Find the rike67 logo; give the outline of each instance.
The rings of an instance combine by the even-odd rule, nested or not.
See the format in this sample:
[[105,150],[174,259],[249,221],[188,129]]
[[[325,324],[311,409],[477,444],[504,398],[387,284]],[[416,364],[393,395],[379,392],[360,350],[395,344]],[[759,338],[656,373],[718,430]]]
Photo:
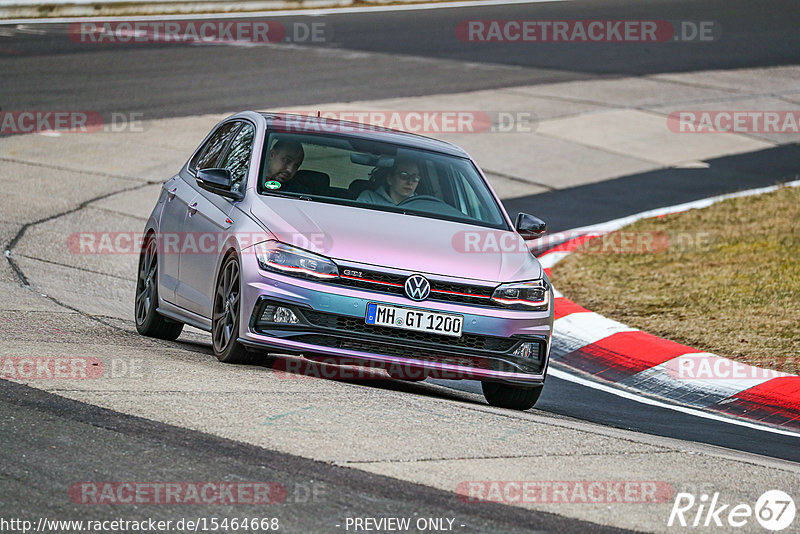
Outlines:
[[[769,490],[762,494],[753,506],[747,503],[741,503],[734,505],[720,501],[719,491],[710,496],[704,493],[697,499],[693,494],[681,492],[677,494],[667,523],[668,527],[677,526],[694,528],[723,527],[740,528],[750,526],[753,518],[764,528],[771,531],[781,531],[792,525],[796,514],[796,505],[791,496],[780,490]],[[752,527],[746,529],[751,532]]]

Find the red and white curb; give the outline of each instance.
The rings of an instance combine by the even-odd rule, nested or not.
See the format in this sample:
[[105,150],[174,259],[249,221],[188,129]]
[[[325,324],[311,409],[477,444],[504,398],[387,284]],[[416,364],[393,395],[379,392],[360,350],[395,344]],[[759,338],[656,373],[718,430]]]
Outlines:
[[[582,307],[555,291],[555,318],[553,344],[551,350],[551,374],[567,379],[571,373],[559,372],[561,368],[592,376],[596,385],[613,384],[614,388],[665,399],[688,408],[681,410],[705,417],[715,414],[735,417],[736,419],[713,417],[752,426],[778,433],[794,435],[800,430],[800,377],[754,367],[667,340],[614,321]],[[766,193],[782,187],[800,187],[799,180],[785,184],[713,197],[683,204],[649,211],[600,224],[551,235],[537,245],[539,249],[551,244],[558,244],[538,256],[549,277],[552,267],[588,239],[617,230],[638,220],[705,207],[728,198]],[[663,404],[647,398],[646,404]]]

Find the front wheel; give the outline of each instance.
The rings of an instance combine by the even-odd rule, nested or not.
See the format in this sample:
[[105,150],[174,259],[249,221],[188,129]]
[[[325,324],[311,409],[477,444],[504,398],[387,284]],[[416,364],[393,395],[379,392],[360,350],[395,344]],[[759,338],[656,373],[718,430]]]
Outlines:
[[519,410],[526,410],[531,408],[535,405],[539,398],[544,386],[526,387],[515,386],[493,382],[489,382],[483,381],[482,386],[483,394],[490,405],[497,407]]
[[135,320],[137,332],[142,335],[167,340],[176,340],[183,330],[183,323],[172,321],[157,313],[158,300],[157,241],[150,235],[145,241],[140,252],[135,299]]
[[251,363],[258,359],[256,355],[247,351],[245,347],[238,341],[240,318],[240,295],[241,289],[239,260],[234,252],[225,259],[217,281],[213,307],[212,322],[212,331],[213,351],[218,360],[225,363]]

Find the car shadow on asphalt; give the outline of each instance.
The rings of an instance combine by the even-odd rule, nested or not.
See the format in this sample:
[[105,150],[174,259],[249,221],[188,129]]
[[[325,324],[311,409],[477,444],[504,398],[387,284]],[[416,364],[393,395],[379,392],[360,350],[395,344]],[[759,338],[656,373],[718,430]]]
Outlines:
[[[269,353],[262,353],[262,360],[242,367],[258,367],[270,370],[277,379],[296,379],[327,380],[376,389],[400,392],[409,394],[486,406],[480,393],[460,391],[441,384],[428,381],[407,380],[391,378],[383,370],[373,367],[361,367],[353,365],[338,365],[331,362],[332,357],[320,362],[296,355]],[[204,340],[207,335],[202,333],[188,335],[185,331],[178,340],[169,344],[197,353],[201,353],[213,357],[213,351],[210,339]]]
[[411,380],[397,379],[389,377],[384,370],[377,368],[352,365],[338,365],[326,359],[322,362],[298,356],[270,354],[265,354],[261,367],[271,369],[277,378],[286,379],[298,379],[327,380],[376,389],[400,392],[433,398],[445,399],[484,405],[483,398],[477,395],[451,389],[441,385],[415,379]]

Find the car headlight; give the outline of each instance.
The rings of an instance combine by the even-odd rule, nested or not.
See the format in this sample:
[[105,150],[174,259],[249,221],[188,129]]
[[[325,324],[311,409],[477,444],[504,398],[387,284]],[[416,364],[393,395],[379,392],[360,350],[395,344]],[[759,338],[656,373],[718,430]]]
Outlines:
[[530,281],[502,284],[495,289],[492,296],[492,301],[512,309],[531,310],[546,310],[549,306],[549,300],[550,293],[548,284],[542,279]]
[[331,260],[323,256],[273,240],[269,240],[254,246],[259,266],[263,269],[306,278],[317,279],[329,279],[339,277],[338,266]]

